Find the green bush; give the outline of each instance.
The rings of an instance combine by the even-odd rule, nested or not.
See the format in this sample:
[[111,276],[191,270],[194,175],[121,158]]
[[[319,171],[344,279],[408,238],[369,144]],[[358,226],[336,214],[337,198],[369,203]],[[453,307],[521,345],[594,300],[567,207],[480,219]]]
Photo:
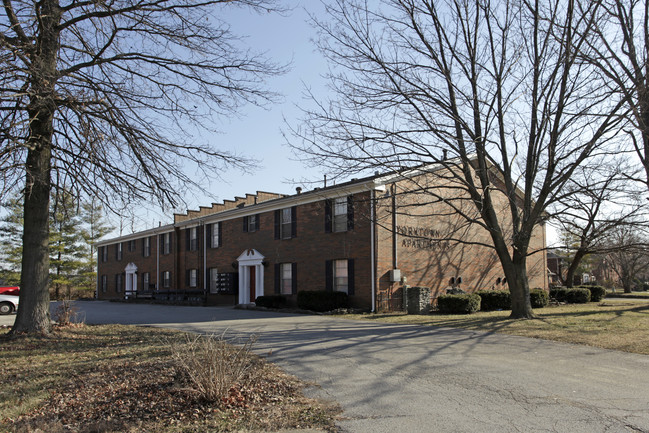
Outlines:
[[606,290],[604,287],[600,286],[580,286],[580,288],[584,288],[589,290],[591,294],[590,299],[591,302],[598,302],[602,300],[606,295]]
[[287,301],[285,297],[281,295],[271,295],[269,296],[260,296],[255,299],[255,304],[260,307],[273,308],[277,309],[285,307]]
[[543,308],[547,306],[549,302],[549,294],[544,289],[537,288],[530,291],[530,300],[532,308]]
[[480,296],[481,300],[481,311],[507,310],[511,309],[511,295],[509,291],[501,290],[480,290],[474,293]]
[[590,290],[583,288],[575,288],[567,290],[565,298],[565,302],[570,303],[586,303],[590,302],[591,294]]
[[469,314],[474,313],[480,310],[480,305],[481,299],[479,295],[475,294],[461,294],[459,295],[442,295],[437,298],[437,304],[439,312],[445,314]]
[[565,287],[555,287],[550,289],[550,293],[549,294],[550,298],[551,298],[558,302],[565,302],[566,300],[566,296],[569,289]]
[[349,304],[348,296],[345,292],[331,291],[299,291],[297,295],[297,303],[299,308],[312,311],[323,312],[330,311],[341,308],[347,308]]

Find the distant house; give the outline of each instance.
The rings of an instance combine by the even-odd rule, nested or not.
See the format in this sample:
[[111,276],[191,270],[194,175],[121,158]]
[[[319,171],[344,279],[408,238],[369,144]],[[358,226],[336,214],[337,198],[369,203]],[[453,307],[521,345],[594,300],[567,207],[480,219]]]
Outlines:
[[[326,290],[347,292],[353,306],[373,311],[401,309],[401,288],[405,285],[430,287],[433,298],[454,285],[466,290],[508,288],[504,274],[494,251],[477,243],[490,243],[489,234],[477,224],[467,225],[465,220],[450,211],[444,200],[432,200],[426,191],[434,187],[453,200],[454,189],[444,189],[437,172],[442,167],[430,166],[397,174],[377,175],[336,185],[288,195],[260,192],[174,216],[174,223],[98,243],[98,299],[151,296],[176,301],[215,304],[249,304],[261,295],[282,294],[295,304],[297,292],[304,290]],[[530,249],[538,251],[527,261],[531,287],[548,288],[545,246],[545,229],[540,225],[534,233]]]

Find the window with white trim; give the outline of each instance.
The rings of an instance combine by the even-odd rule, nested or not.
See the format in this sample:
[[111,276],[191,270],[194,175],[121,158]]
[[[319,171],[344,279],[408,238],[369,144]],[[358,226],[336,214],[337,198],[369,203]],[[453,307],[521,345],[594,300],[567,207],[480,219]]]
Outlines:
[[281,235],[281,239],[290,239],[292,231],[292,208],[285,208],[281,210],[281,224],[280,229]]
[[[108,284],[107,281],[107,275],[102,275],[101,278],[101,289],[102,293],[106,293]],[[105,246],[104,248],[106,248]]]
[[162,236],[162,244],[163,248],[162,249],[162,253],[165,255],[170,254],[171,250],[171,233],[164,233]]
[[193,288],[197,287],[197,269],[193,268],[195,269],[189,269],[188,272],[188,285]]
[[188,241],[188,250],[191,251],[196,251],[198,248],[197,227],[193,227],[188,229],[188,236],[189,240]]
[[162,274],[162,287],[165,288],[169,288],[171,283],[171,276],[170,271],[163,271]]
[[121,293],[122,292],[123,284],[123,274],[119,273],[121,274],[116,274],[116,291],[117,293]]
[[218,269],[216,268],[210,268],[209,271],[209,281],[210,281],[209,285],[210,293],[218,293],[219,280]]
[[142,273],[142,290],[147,291],[149,290],[150,278],[150,274],[149,272],[146,272]]
[[281,287],[281,294],[288,295],[292,295],[293,283],[293,278],[292,271],[293,263],[283,263],[280,265],[281,279],[280,283]]
[[334,291],[340,291],[348,294],[349,281],[348,280],[348,260],[334,260],[333,273],[334,271],[333,280],[334,285],[333,287]]
[[219,246],[219,236],[220,224],[219,222],[211,224],[210,248],[218,248]]
[[102,246],[101,249],[102,262],[107,262],[108,260],[108,247],[106,246]]
[[116,260],[122,260],[123,252],[123,245],[120,241],[120,243],[116,244]]
[[143,256],[145,257],[149,257],[151,254],[151,239],[150,237],[147,237],[143,238]]
[[341,198],[337,198],[334,200],[333,213],[333,232],[340,232],[347,231],[348,210],[348,206],[347,197],[343,197]]

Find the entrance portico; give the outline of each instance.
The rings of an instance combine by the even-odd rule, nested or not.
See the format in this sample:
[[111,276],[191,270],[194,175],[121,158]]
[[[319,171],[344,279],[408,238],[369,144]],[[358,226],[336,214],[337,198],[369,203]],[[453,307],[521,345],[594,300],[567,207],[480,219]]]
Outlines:
[[125,296],[128,300],[128,298],[135,297],[137,290],[137,272],[138,268],[135,264],[131,262],[126,266],[125,271],[125,275],[126,279],[125,284]]
[[254,303],[257,296],[263,296],[264,292],[264,268],[262,263],[265,257],[254,249],[247,249],[238,257],[239,287],[239,291],[238,304],[247,304]]

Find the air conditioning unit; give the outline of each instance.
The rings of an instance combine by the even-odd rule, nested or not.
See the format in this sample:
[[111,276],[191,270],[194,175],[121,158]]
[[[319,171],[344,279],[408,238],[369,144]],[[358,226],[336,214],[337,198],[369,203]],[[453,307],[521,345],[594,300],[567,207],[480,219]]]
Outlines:
[[400,282],[401,280],[401,273],[400,269],[393,269],[391,270],[390,271],[390,282]]

